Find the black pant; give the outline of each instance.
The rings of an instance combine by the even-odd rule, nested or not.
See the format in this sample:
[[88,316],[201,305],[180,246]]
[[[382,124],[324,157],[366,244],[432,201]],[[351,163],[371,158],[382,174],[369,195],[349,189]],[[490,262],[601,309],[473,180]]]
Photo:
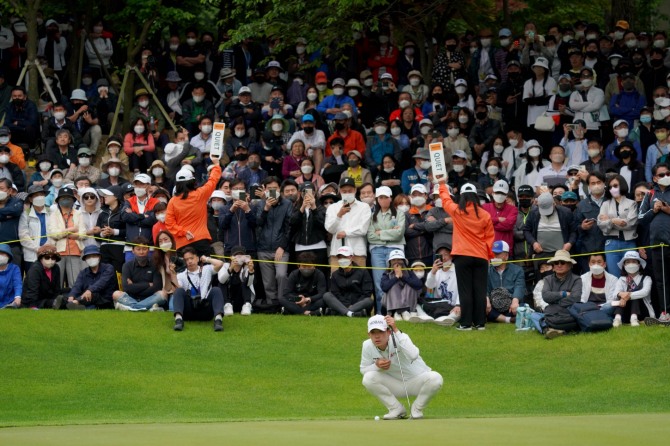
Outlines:
[[178,288],[173,295],[173,302],[174,314],[181,314],[184,320],[209,321],[215,316],[223,313],[223,296],[219,287],[213,287],[209,293],[206,299],[202,299],[197,306],[194,306],[193,300],[187,291],[182,288]]
[[251,303],[251,299],[252,295],[251,290],[246,284],[241,284],[238,279],[237,283],[232,284],[228,283],[219,286],[222,292],[224,304],[232,303],[234,311],[239,312],[241,311],[243,305],[247,303]]
[[111,264],[114,268],[117,273],[121,273],[124,262],[125,262],[124,245],[104,244],[100,246],[101,256],[101,263]]
[[287,298],[280,298],[279,300],[280,304],[284,307],[286,313],[293,314],[304,314],[305,311],[315,311],[323,306],[323,299],[321,298],[314,300],[309,304],[304,307],[302,307],[294,302],[286,299]]
[[[657,292],[658,306],[659,311],[661,312],[670,310],[670,292],[669,287],[670,283],[666,283],[670,280],[670,247],[665,247],[661,248],[655,248],[651,249],[651,256],[654,279]],[[666,285],[664,288],[664,274],[665,276]]]
[[146,172],[151,165],[156,159],[156,151],[152,152],[144,151],[142,156],[138,156],[138,155],[134,153],[129,156],[129,165],[131,173],[135,170],[138,170],[142,172]]
[[453,256],[453,263],[456,269],[458,290],[461,309],[461,314],[460,325],[465,327],[476,326],[484,326],[486,322],[486,296],[488,277],[488,270],[489,262],[484,259],[468,256]]
[[190,247],[196,250],[199,257],[203,255],[208,256],[213,255],[212,245],[211,247],[212,241],[210,240],[204,239],[189,244],[184,246],[177,251],[178,256],[183,257],[183,251],[186,247]]

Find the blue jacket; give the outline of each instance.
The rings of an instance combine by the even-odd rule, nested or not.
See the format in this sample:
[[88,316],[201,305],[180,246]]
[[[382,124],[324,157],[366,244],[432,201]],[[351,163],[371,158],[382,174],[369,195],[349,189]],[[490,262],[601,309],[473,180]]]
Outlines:
[[223,232],[224,252],[225,255],[230,255],[231,249],[236,246],[245,246],[247,254],[256,251],[255,229],[256,229],[258,209],[254,205],[250,205],[251,210],[248,214],[238,208],[235,212],[230,212],[231,203],[224,206],[219,216],[219,229]]
[[[615,140],[614,142],[610,143],[607,147],[605,151],[605,159],[606,159],[615,163],[618,163],[620,160],[614,156],[614,150],[618,147],[620,143]],[[637,160],[644,162],[641,147],[639,141],[632,141],[628,138],[626,138],[626,142],[631,142],[633,145],[636,152]],[[589,172],[592,171],[588,168]]]
[[16,297],[21,297],[23,288],[23,286],[20,268],[13,263],[8,263],[6,269],[0,272],[0,309],[12,303]]
[[515,298],[522,302],[526,293],[526,286],[524,272],[523,268],[515,264],[508,263],[501,275],[494,266],[489,266],[487,289],[487,294],[490,294],[491,291],[496,288],[504,288],[510,292],[513,298]]
[[620,93],[612,95],[609,104],[609,109],[612,121],[615,121],[619,119],[623,119],[627,121],[630,129],[634,129],[634,121],[640,117],[640,109],[646,105],[646,97],[635,89],[631,92],[620,91]]
[[337,108],[341,108],[345,104],[351,104],[354,114],[357,114],[357,108],[355,103],[353,99],[347,95],[337,96],[333,94],[324,98],[318,105],[317,109],[321,114],[325,114],[328,120],[332,120],[334,118],[334,114],[330,113],[326,113],[326,109]]
[[35,103],[27,99],[21,109],[17,109],[12,102],[7,106],[6,111],[5,125],[9,127],[12,132],[19,131],[24,131],[29,128],[36,132],[39,132],[38,111]]
[[423,171],[423,175],[420,175],[415,166],[411,168],[403,171],[401,179],[401,186],[404,194],[409,195],[412,185],[417,184],[423,184],[429,187],[427,176],[427,171]]
[[390,134],[386,134],[381,137],[376,134],[367,138],[366,157],[366,161],[369,167],[373,167],[381,165],[383,157],[386,155],[391,155],[396,161],[400,161],[402,156],[400,145],[398,143]]
[[79,298],[85,291],[89,290],[93,293],[99,295],[101,301],[112,302],[112,295],[114,291],[118,290],[118,280],[113,266],[105,263],[100,263],[97,273],[93,273],[90,267],[87,267],[81,271],[77,277],[76,281],[69,294],[70,297]]
[[[7,199],[4,207],[0,208],[0,242],[16,241],[18,238],[18,226],[20,217],[23,211],[23,202],[15,197],[11,197]],[[18,246],[18,242],[12,244]]]
[[638,219],[638,224],[648,225],[650,234],[650,244],[655,245],[661,243],[670,244],[670,215],[661,211],[657,213],[653,212],[654,201],[660,199],[667,203],[670,203],[670,188],[666,187],[665,191],[662,191],[658,185],[654,185],[654,187],[644,198],[640,207]]

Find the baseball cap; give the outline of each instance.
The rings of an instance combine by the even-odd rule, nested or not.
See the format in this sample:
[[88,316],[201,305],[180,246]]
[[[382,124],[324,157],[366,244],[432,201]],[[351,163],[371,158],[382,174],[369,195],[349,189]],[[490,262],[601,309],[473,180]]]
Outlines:
[[509,252],[510,249],[508,243],[502,240],[498,240],[493,243],[492,248],[493,253],[498,254],[504,252]]
[[387,197],[392,197],[392,192],[390,188],[386,186],[382,186],[378,188],[377,187],[375,194],[376,197],[384,196]]
[[554,211],[554,200],[552,194],[548,192],[544,192],[538,197],[537,202],[538,207],[540,215],[546,216],[551,215]]
[[345,186],[351,186],[356,187],[354,179],[350,177],[345,177],[340,180],[339,187],[341,188]]
[[522,196],[526,196],[533,197],[535,194],[534,189],[529,185],[521,185],[517,190],[517,195],[518,197]]
[[353,251],[351,247],[347,246],[341,246],[337,251],[337,256],[340,256],[349,257],[353,256]]
[[332,81],[332,85],[333,87],[337,85],[341,86],[345,86],[346,84],[345,80],[342,78],[336,78]]
[[249,87],[245,86],[244,86],[239,89],[238,94],[239,95],[247,93],[247,94],[251,94],[251,90]]
[[428,149],[426,148],[419,148],[416,153],[413,157],[414,158],[418,158],[428,160],[430,160],[430,154]]
[[302,122],[315,122],[314,116],[312,114],[306,113],[302,118]]
[[179,171],[176,176],[176,181],[179,182],[183,182],[188,181],[194,179],[194,174],[188,169],[182,167]]
[[452,158],[457,158],[466,159],[468,158],[466,153],[462,150],[457,150],[453,152]]
[[460,194],[469,193],[477,193],[477,189],[475,185],[471,183],[467,183],[462,185],[460,190]]
[[499,180],[494,183],[493,187],[493,191],[494,193],[499,192],[506,194],[509,192],[509,186],[507,182],[503,180]]
[[419,192],[424,194],[428,194],[427,193],[426,187],[422,184],[414,184],[416,185],[412,186],[410,193],[411,194],[414,192]]
[[149,175],[140,173],[141,174],[138,174],[134,177],[133,182],[138,181],[144,184],[151,184],[151,178]]
[[388,325],[383,315],[375,315],[370,317],[367,324],[368,328],[368,334],[374,330],[379,330],[383,332],[387,331]]
[[383,74],[380,77],[381,80],[389,80],[393,81],[393,75],[390,73],[387,72]]
[[577,201],[578,199],[578,195],[571,191],[565,191],[561,196],[561,201],[569,200],[573,200]]
[[455,84],[453,85],[458,86],[462,85],[467,86],[467,81],[463,79],[456,79]]

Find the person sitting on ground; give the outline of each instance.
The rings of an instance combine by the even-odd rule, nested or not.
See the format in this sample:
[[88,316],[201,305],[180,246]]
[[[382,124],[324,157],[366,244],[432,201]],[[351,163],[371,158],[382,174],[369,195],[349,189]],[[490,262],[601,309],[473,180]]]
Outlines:
[[[163,290],[168,297],[169,303],[168,308],[172,311],[173,308],[171,299],[173,294],[178,287],[178,273],[183,272],[186,268],[185,262],[176,253],[176,244],[173,237],[168,230],[158,232],[155,240],[157,249],[153,250],[152,261],[160,273],[163,285]],[[165,308],[164,304],[161,308]]]
[[223,331],[223,296],[220,288],[212,286],[212,279],[223,266],[223,262],[206,256],[198,257],[197,252],[194,247],[188,246],[183,249],[182,257],[186,264],[186,270],[178,274],[178,282],[179,286],[173,294],[173,307],[175,322],[173,329],[177,331],[182,331],[184,327],[184,320],[195,320],[208,321],[214,318],[214,331]]
[[544,278],[544,283],[542,291],[542,300],[548,304],[544,309],[544,320],[546,324],[543,333],[547,339],[552,339],[572,331],[580,331],[577,322],[568,310],[571,305],[580,301],[582,293],[582,284],[581,277],[572,272],[572,268],[576,261],[572,259],[569,252],[564,250],[557,250],[554,256],[548,261],[553,266],[553,274]]
[[327,290],[326,278],[323,272],[315,267],[317,260],[316,256],[311,252],[303,251],[298,254],[297,259],[300,264],[298,270],[292,271],[287,280],[284,296],[280,301],[283,314],[288,314],[311,315],[320,316],[323,303],[323,297]]
[[255,298],[254,279],[254,265],[251,256],[246,254],[246,248],[243,246],[234,246],[230,252],[230,262],[225,263],[218,273],[218,278],[223,297],[224,305],[224,316],[233,316],[235,309],[243,316],[247,316],[251,314],[252,310],[252,303]]
[[442,387],[443,379],[439,373],[430,369],[421,357],[418,349],[412,342],[408,335],[399,331],[395,324],[395,320],[389,316],[375,315],[368,320],[368,335],[370,339],[363,342],[360,367],[360,371],[363,376],[363,386],[385,406],[389,412],[382,417],[386,420],[404,418],[407,412],[405,407],[397,398],[403,396],[403,389],[407,390],[408,395],[416,396],[415,400],[410,409],[411,418],[418,419],[423,418],[423,411],[429,402]]
[[514,321],[516,316],[517,310],[525,295],[526,290],[525,279],[523,268],[513,263],[507,263],[510,256],[510,248],[507,242],[500,240],[493,243],[492,250],[495,256],[491,261],[489,269],[487,289],[487,308],[488,310],[487,319],[492,322],[499,322],[510,323]]
[[423,288],[423,284],[413,271],[404,270],[408,265],[404,254],[402,250],[397,249],[390,252],[388,260],[388,270],[383,273],[381,280],[381,288],[384,293],[382,300],[382,306],[385,306],[388,314],[393,313],[395,319],[409,321],[411,315],[416,315],[416,310],[418,298]]
[[26,274],[23,285],[22,298],[21,300],[24,307],[39,309],[49,308],[60,309],[63,303],[63,299],[60,278],[60,270],[57,263],[61,258],[55,246],[51,244],[44,244],[37,249],[37,262],[34,262]]
[[439,325],[451,326],[460,320],[460,306],[456,271],[455,267],[452,263],[451,251],[448,246],[439,246],[436,250],[435,260],[432,267],[427,276],[425,285],[429,292],[420,299],[420,304],[417,308],[418,317],[411,317],[409,322],[418,322],[417,318],[423,321],[433,322]]
[[624,318],[629,320],[631,327],[639,327],[639,318],[644,319],[648,317],[655,320],[655,313],[651,303],[651,293],[652,281],[651,277],[644,275],[643,271],[646,267],[646,260],[642,259],[637,251],[627,251],[619,262],[618,267],[622,270],[621,275],[616,283],[614,291],[616,300],[611,302],[611,306],[614,307],[614,316],[613,327],[621,327]]
[[607,267],[605,255],[601,253],[597,253],[589,255],[589,271],[581,275],[582,283],[582,292],[581,303],[592,302],[601,306],[601,310],[609,308],[612,301],[616,300],[615,290],[615,286],[617,282],[617,277],[605,271]]
[[122,270],[122,281],[123,291],[116,291],[113,295],[114,307],[121,311],[144,311],[148,310],[161,311],[157,309],[167,302],[167,294],[163,289],[163,284],[160,271],[149,259],[149,248],[152,244],[146,237],[138,237],[132,240],[134,259],[124,264]]
[[22,304],[22,300],[23,284],[21,278],[21,272],[19,266],[13,263],[14,256],[12,250],[8,244],[0,244],[0,309],[7,308],[20,308]]
[[89,245],[84,248],[81,258],[87,265],[78,275],[76,281],[69,292],[67,306],[68,310],[101,309],[112,308],[112,294],[118,290],[118,282],[116,274],[112,265],[99,262],[101,258],[100,248],[96,245]]
[[373,289],[373,283],[369,273],[358,264],[353,262],[354,256],[352,248],[348,246],[341,246],[337,251],[337,260],[339,268],[332,273],[330,291],[325,293],[323,299],[327,307],[326,314],[337,314],[350,317],[366,317],[373,305],[372,295]]

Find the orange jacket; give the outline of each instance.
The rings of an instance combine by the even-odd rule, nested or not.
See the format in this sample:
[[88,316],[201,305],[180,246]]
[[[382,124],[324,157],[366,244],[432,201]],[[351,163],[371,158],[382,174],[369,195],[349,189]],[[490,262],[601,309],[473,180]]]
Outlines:
[[10,142],[7,146],[11,149],[10,158],[10,162],[15,164],[22,170],[26,169],[26,163],[24,155],[23,150],[20,146],[15,145]]
[[[202,186],[190,192],[187,199],[182,199],[181,196],[175,195],[168,203],[165,223],[167,228],[174,237],[178,249],[200,240],[211,240],[207,225],[207,204],[221,176],[221,168],[218,162],[211,171],[207,182]],[[193,234],[194,238],[188,241],[185,234],[189,231]]]
[[453,244],[451,254],[482,258],[488,261],[493,257],[492,247],[494,240],[494,229],[490,214],[483,209],[478,210],[479,218],[475,214],[474,205],[470,202],[467,207],[467,214],[461,211],[456,203],[452,201],[451,196],[445,184],[441,184],[439,189],[443,207],[448,214],[452,217],[454,230],[453,231]]

